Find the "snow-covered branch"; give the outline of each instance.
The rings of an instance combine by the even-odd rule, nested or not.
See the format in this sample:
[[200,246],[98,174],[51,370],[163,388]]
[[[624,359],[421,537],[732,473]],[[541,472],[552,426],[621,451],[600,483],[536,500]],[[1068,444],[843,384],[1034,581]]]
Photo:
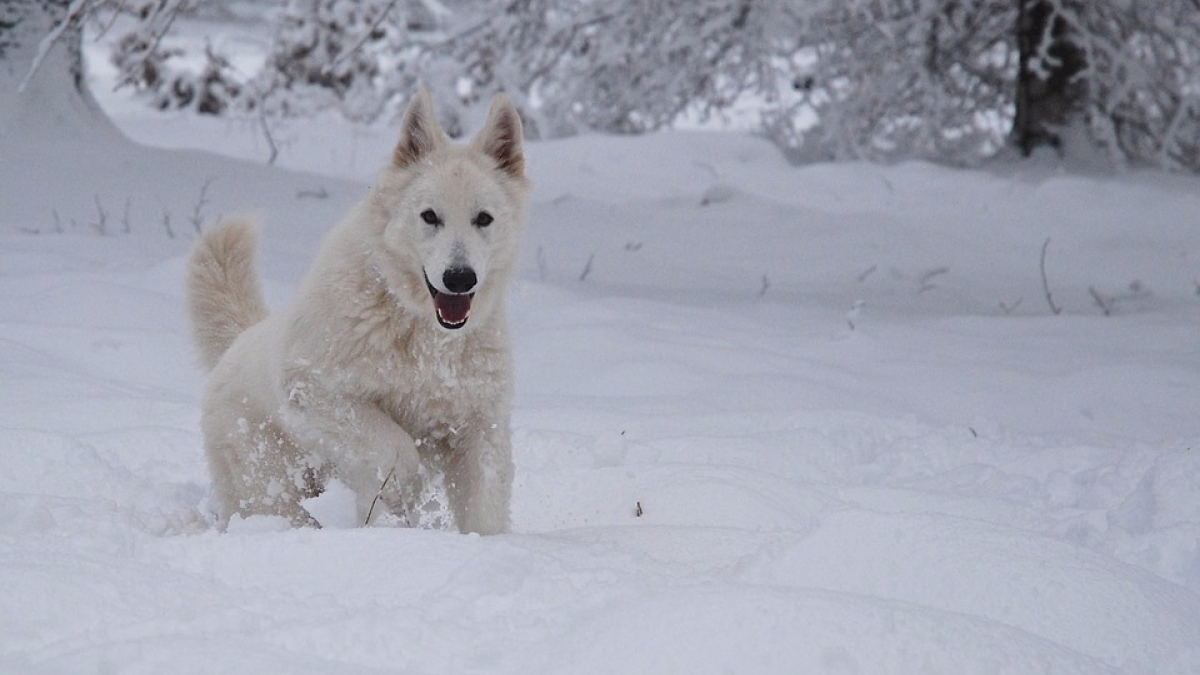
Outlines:
[[[522,110],[530,136],[564,136],[591,130],[633,134],[669,127],[685,114],[717,114],[738,104],[759,110],[763,132],[796,159],[920,157],[969,165],[990,156],[1012,142],[1015,118],[1030,112],[1018,86],[1070,88],[1059,98],[1077,104],[1080,136],[1119,162],[1143,162],[1171,169],[1200,170],[1200,0],[1149,0],[1131,5],[1123,0],[814,0],[799,6],[785,0],[608,0],[288,0],[279,17],[273,42],[260,73],[238,73],[209,45],[202,75],[182,74],[169,66],[176,53],[161,48],[161,37],[189,0],[121,0],[141,20],[113,56],[126,80],[152,92],[158,107],[189,107],[215,114],[307,115],[329,107],[362,122],[394,116],[419,81],[435,89],[449,133],[461,132],[495,91],[506,91]],[[1022,23],[1025,10],[1038,13],[1031,32]],[[1061,130],[1044,132],[1057,145]]]
[[42,65],[53,46],[60,40],[67,29],[78,22],[86,13],[94,0],[72,0],[65,15],[40,42],[36,54],[28,71],[17,88],[18,93],[23,93],[42,66]]

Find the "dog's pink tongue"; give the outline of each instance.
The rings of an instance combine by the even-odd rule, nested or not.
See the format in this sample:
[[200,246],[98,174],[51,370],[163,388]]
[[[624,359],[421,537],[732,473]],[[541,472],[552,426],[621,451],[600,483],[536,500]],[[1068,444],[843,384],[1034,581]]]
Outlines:
[[459,324],[467,320],[470,310],[472,296],[468,294],[458,295],[439,293],[435,299],[435,306],[442,321],[449,324]]

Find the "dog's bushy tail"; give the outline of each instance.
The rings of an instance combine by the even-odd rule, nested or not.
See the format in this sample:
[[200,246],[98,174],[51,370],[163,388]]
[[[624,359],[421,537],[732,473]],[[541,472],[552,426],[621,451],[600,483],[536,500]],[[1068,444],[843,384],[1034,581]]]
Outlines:
[[267,316],[268,311],[254,263],[259,227],[252,219],[230,218],[205,231],[195,245],[187,263],[185,290],[187,309],[202,365],[210,371],[239,334]]

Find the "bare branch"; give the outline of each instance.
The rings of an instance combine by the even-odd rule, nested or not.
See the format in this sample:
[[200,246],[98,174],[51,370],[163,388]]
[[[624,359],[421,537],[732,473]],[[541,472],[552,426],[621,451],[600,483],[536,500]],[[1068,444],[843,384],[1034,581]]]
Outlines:
[[365,526],[370,524],[374,509],[377,503],[381,498],[383,492],[389,482],[393,478],[395,471],[395,466],[389,472],[382,482],[375,496],[372,501],[363,524]]
[[123,232],[127,234],[131,233],[131,223],[130,214],[132,202],[132,197],[127,197],[124,204],[122,219]]
[[258,119],[260,128],[267,143],[270,153],[268,159],[268,165],[273,166],[278,156],[278,148],[272,133],[266,116],[265,107],[260,103],[258,106]]
[[1046,300],[1053,314],[1057,316],[1062,313],[1062,308],[1056,305],[1051,294],[1048,282],[1046,270],[1046,256],[1048,247],[1052,239],[1047,238],[1044,243],[1041,249],[1040,264],[1041,279]]
[[595,254],[591,253],[579,277],[579,281],[584,282],[590,274],[592,270]]
[[214,180],[214,177],[208,177],[201,186],[198,198],[194,205],[190,220],[197,235],[201,232],[203,221],[203,209],[209,202],[207,195],[208,190]]
[[1011,315],[1021,304],[1024,298],[1019,298],[1011,304],[1002,301],[998,304],[1005,315]]
[[96,230],[99,235],[107,235],[107,219],[108,215],[102,204],[98,195],[94,195],[94,201],[97,211],[97,218],[96,222],[90,224]]
[[37,52],[29,70],[17,88],[17,93],[23,93],[41,67],[45,59],[54,45],[58,42],[69,26],[80,19],[88,9],[88,5],[93,0],[73,0],[62,20],[40,41]]
[[336,67],[343,63],[352,56],[361,50],[364,45],[368,42],[394,8],[398,4],[399,0],[391,0],[375,20],[368,28],[357,42],[351,47],[343,52],[335,59],[324,67],[324,72],[328,73],[332,73]]
[[121,64],[121,78],[117,85],[117,89],[134,81],[130,73],[142,71],[147,60],[158,51],[159,46],[180,14],[187,8],[189,0],[163,0],[163,4],[151,15],[150,21],[158,21],[161,14],[163,21],[152,31],[153,42],[146,47],[135,61]]
[[1095,303],[1102,311],[1105,316],[1111,316],[1116,302],[1116,298],[1111,296],[1105,296],[1098,292],[1095,286],[1089,286],[1089,293],[1092,297]]

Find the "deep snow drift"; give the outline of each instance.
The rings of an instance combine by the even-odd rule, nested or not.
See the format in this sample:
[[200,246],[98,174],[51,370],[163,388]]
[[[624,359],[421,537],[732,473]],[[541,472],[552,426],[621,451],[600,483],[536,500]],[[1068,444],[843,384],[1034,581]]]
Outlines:
[[[267,222],[260,259],[273,305],[289,297],[327,227],[356,199],[390,148],[391,130],[352,129],[330,120],[291,125],[279,169],[264,168],[252,127],[116,110],[125,133],[148,144],[209,149],[258,164],[192,151],[154,150],[117,139],[6,139],[0,165],[0,666],[10,673],[1069,673],[1188,674],[1200,672],[1200,201],[1193,179],[1139,174],[1084,178],[1037,165],[962,172],[919,164],[788,167],[766,143],[740,135],[675,133],[635,139],[596,137],[530,145],[535,198],[523,267],[511,299],[517,354],[515,533],[486,539],[431,529],[280,530],[273,521],[250,519],[218,535],[204,510],[208,484],[197,423],[201,381],[182,317],[181,268],[196,223],[233,211],[260,211]],[[1038,258],[1047,237],[1046,276],[1059,316],[1045,300]]]

